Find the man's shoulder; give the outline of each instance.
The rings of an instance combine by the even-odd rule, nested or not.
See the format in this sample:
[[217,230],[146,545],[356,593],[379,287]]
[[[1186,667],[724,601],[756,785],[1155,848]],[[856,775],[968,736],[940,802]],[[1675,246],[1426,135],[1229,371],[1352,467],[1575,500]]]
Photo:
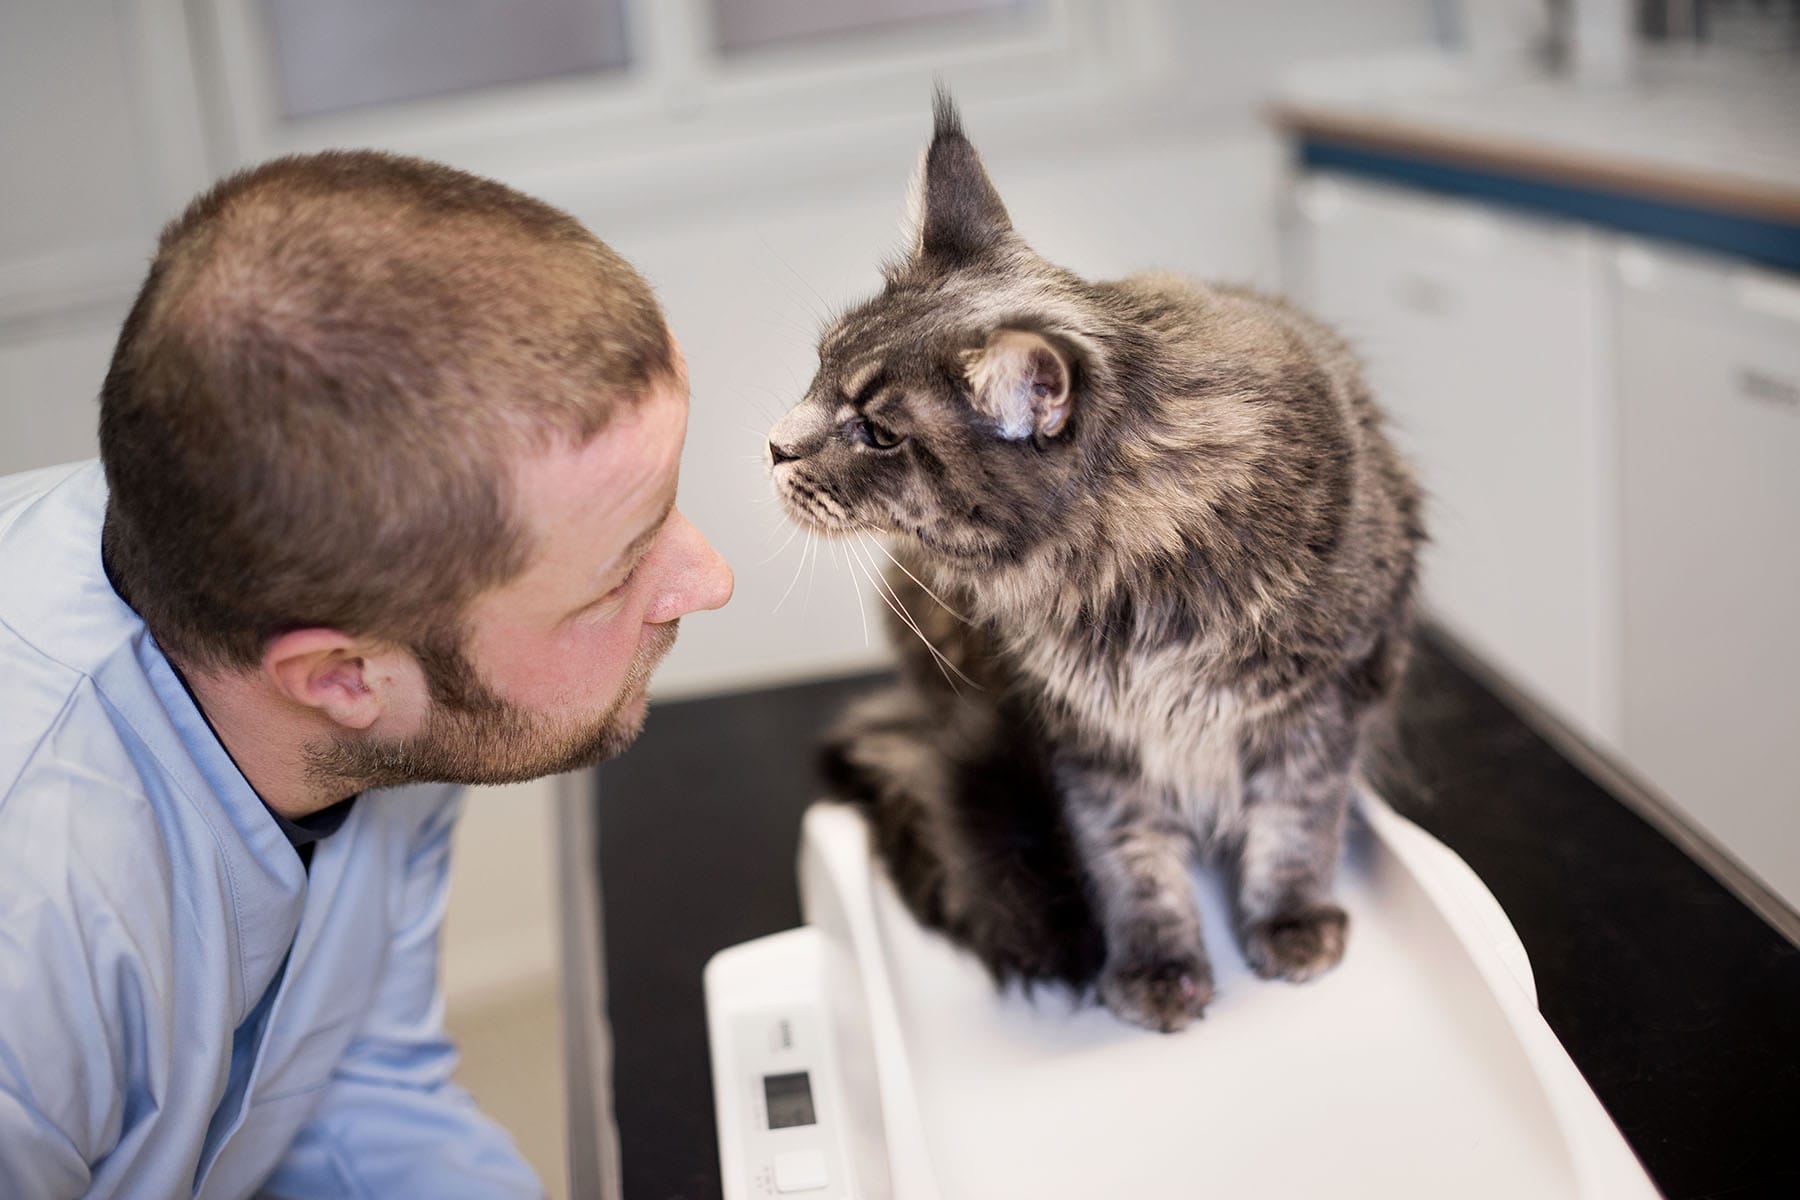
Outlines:
[[134,1063],[167,1060],[169,1001],[179,988],[173,950],[183,906],[151,780],[138,764],[129,729],[117,724],[104,696],[88,676],[40,652],[0,624],[0,687],[0,920],[0,1092],[31,1103],[35,1128],[53,1130],[58,1145],[89,1161],[113,1148],[129,1112]]
[[85,677],[21,646],[0,626],[0,667],[6,680],[5,721],[0,723],[0,911],[9,936],[0,940],[0,977],[34,994],[59,994],[87,979],[106,977],[146,995],[165,995],[172,986],[167,953],[176,886],[156,801],[125,733],[113,723],[104,698]]
[[60,485],[85,472],[101,474],[97,461],[87,460],[37,468],[0,477],[0,538],[4,535],[20,512],[40,498],[56,490]]
[[105,478],[98,463],[86,462],[0,477],[0,682],[0,710],[9,725],[28,719],[34,710],[66,701],[81,677],[133,639],[143,628],[135,615],[113,592],[101,564],[100,539],[106,503]]
[[41,778],[61,771],[79,775],[85,783],[113,784],[120,778],[119,769],[130,767],[131,757],[103,697],[86,674],[48,654],[0,622],[0,677],[5,680],[0,706],[5,718],[0,724],[0,811],[30,773]]
[[134,923],[143,914],[166,912],[170,882],[155,798],[168,782],[158,765],[157,754],[76,656],[56,654],[0,618],[0,775],[0,890],[16,901],[35,887],[47,900],[72,896],[71,888],[89,892],[89,899],[112,894],[130,897]]
[[143,747],[87,676],[34,650],[0,625],[0,674],[6,681],[0,735],[0,864],[0,875],[29,876],[29,860],[79,859],[102,871],[139,875],[148,863],[167,865],[163,854],[145,855],[146,845],[160,839]]
[[41,468],[0,477],[0,562],[14,568],[0,573],[0,595],[8,601],[0,607],[0,616],[18,606],[18,599],[40,592],[44,583],[43,562],[37,560],[51,547],[46,543],[71,539],[91,544],[97,562],[99,533],[103,521],[107,495],[103,471],[98,462],[88,461]]
[[[60,798],[75,817],[107,808],[106,797],[139,797],[156,773],[154,748],[147,745],[141,712],[158,707],[156,691],[144,674],[142,624],[111,590],[99,566],[99,530],[106,496],[99,464],[89,462],[0,477],[0,814],[34,797]],[[104,811],[105,820],[118,821],[119,813]]]

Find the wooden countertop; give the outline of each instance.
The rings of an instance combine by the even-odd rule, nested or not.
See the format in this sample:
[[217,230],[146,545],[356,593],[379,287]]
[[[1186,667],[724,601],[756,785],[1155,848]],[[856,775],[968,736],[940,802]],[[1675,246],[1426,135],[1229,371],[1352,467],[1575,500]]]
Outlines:
[[1585,86],[1532,67],[1480,68],[1434,52],[1311,66],[1283,80],[1271,110],[1276,124],[1295,137],[1658,200],[1800,227],[1800,58],[1768,54],[1649,55],[1630,83],[1611,87]]

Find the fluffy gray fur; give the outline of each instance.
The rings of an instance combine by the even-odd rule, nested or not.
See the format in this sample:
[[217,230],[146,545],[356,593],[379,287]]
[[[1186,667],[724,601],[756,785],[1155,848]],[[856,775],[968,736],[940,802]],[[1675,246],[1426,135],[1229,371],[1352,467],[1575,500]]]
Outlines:
[[1346,916],[1330,897],[1352,778],[1370,721],[1392,695],[1404,667],[1419,528],[1417,485],[1388,442],[1352,355],[1334,334],[1277,300],[1158,274],[1091,283],[1040,258],[1018,237],[948,98],[939,95],[911,254],[888,267],[882,292],[834,321],[821,340],[819,370],[805,397],[770,433],[774,486],[796,522],[818,531],[886,534],[897,561],[886,582],[924,639],[895,619],[903,671],[898,688],[861,702],[835,734],[826,762],[841,793],[868,806],[888,868],[917,916],[970,946],[998,977],[1090,984],[1120,1018],[1154,1029],[1175,1031],[1202,1013],[1214,988],[1188,872],[1195,854],[1217,850],[1235,870],[1236,925],[1248,960],[1260,975],[1304,982],[1333,967],[1345,952]]

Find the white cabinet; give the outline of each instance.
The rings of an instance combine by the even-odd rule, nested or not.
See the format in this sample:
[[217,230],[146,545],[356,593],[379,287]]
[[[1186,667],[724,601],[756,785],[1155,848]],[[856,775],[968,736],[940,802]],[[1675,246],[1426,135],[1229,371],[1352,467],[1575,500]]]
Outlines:
[[1301,303],[1339,329],[1364,360],[1376,400],[1389,413],[1392,436],[1415,465],[1428,494],[1423,596],[1432,615],[1542,703],[1590,736],[1610,745],[1617,731],[1614,517],[1605,338],[1606,264],[1599,238],[1581,226],[1514,219],[1481,206],[1326,178],[1311,178],[1298,184],[1288,238],[1289,287]]
[[1552,712],[1620,756],[1699,831],[1800,909],[1800,279],[1567,224],[1531,222],[1478,205],[1318,176],[1297,184],[1286,247],[1289,291],[1341,331],[1365,359],[1374,391],[1430,494],[1424,596],[1431,614]]
[[1632,245],[1618,250],[1618,390],[1622,443],[1624,751],[1638,770],[1790,904],[1800,908],[1800,282],[1726,263]]

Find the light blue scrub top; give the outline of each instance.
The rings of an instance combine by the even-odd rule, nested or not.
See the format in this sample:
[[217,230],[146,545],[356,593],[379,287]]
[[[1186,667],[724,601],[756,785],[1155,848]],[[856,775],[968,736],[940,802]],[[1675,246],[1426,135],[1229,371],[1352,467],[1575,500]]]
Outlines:
[[443,786],[367,793],[335,834],[315,845],[309,878],[297,854],[221,746],[139,619],[108,585],[98,551],[106,488],[98,463],[0,477],[0,1197],[431,1197],[538,1197],[542,1189],[509,1140],[450,1079],[456,1057],[444,1031],[436,958],[457,792]]

